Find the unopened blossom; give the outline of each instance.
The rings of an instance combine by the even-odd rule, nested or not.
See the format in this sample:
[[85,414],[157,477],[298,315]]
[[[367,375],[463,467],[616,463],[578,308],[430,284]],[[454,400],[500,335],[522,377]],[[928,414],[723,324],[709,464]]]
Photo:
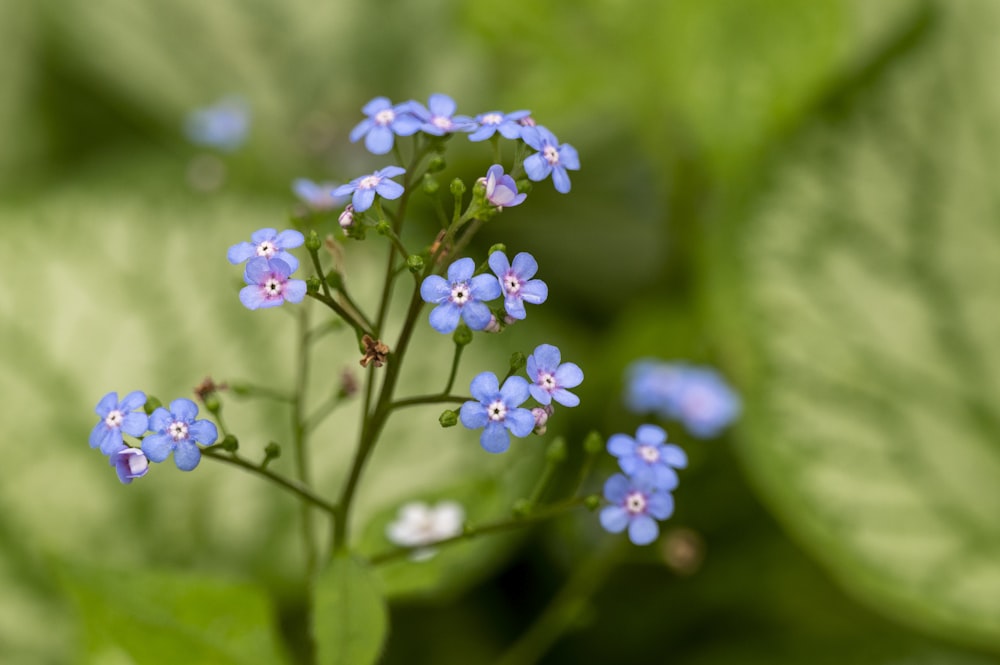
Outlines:
[[437,551],[425,546],[462,534],[465,512],[461,504],[453,501],[442,501],[432,506],[422,502],[409,502],[400,507],[396,519],[386,526],[386,538],[400,547],[417,548],[411,555],[412,560],[425,560],[433,556]]
[[581,384],[585,376],[577,364],[569,362],[561,363],[561,351],[555,346],[548,344],[542,344],[535,348],[534,352],[527,358],[526,371],[530,381],[529,389],[532,397],[541,404],[548,405],[553,401],[568,407],[577,406],[580,401],[578,396],[568,390]]
[[272,228],[262,228],[252,233],[250,242],[242,242],[230,247],[227,253],[227,258],[231,264],[236,265],[256,257],[261,257],[267,259],[279,259],[289,266],[291,273],[298,269],[299,263],[296,257],[286,250],[301,246],[304,242],[304,237],[302,233],[296,230],[286,230],[279,232]]
[[239,297],[244,306],[252,310],[279,306],[286,301],[294,303],[301,302],[306,293],[306,283],[302,280],[288,278],[292,271],[288,264],[278,258],[270,259],[259,257],[250,260],[247,264],[243,280],[249,285],[242,288]]
[[629,538],[635,545],[645,545],[654,541],[659,534],[658,522],[667,519],[672,515],[674,507],[673,498],[669,492],[655,488],[643,478],[629,478],[622,474],[615,474],[606,481],[604,489],[604,497],[611,504],[603,508],[600,514],[600,522],[603,528],[612,533],[619,533],[627,529]]
[[163,462],[173,451],[175,464],[182,471],[191,471],[200,463],[201,451],[197,444],[212,445],[218,439],[218,432],[214,423],[205,419],[197,420],[198,408],[193,401],[183,398],[172,401],[169,409],[158,407],[151,415],[149,421],[149,428],[153,433],[143,438],[142,451],[149,460],[156,463]]
[[505,174],[501,165],[495,164],[488,169],[487,176],[483,180],[485,187],[485,199],[499,210],[518,205],[526,199],[526,193],[519,193],[514,179],[509,175]]
[[365,147],[375,155],[386,154],[392,150],[395,136],[409,136],[419,131],[423,121],[413,113],[411,101],[393,105],[388,98],[379,96],[373,99],[361,109],[367,117],[352,129],[349,137],[352,143],[365,137]]
[[523,252],[516,255],[511,263],[503,251],[495,251],[489,257],[488,264],[496,276],[503,294],[505,311],[510,317],[520,320],[526,318],[526,313],[524,303],[541,304],[547,299],[548,291],[545,282],[533,278],[538,269],[538,264],[531,254]]
[[352,204],[348,204],[338,217],[338,223],[342,229],[346,230],[353,226],[354,222],[354,208]]
[[492,315],[485,302],[498,298],[501,294],[496,278],[491,275],[472,276],[475,270],[475,262],[470,258],[463,258],[454,262],[449,266],[446,279],[436,275],[429,276],[422,281],[420,292],[422,299],[426,302],[438,305],[429,314],[430,325],[437,331],[444,334],[454,332],[461,318],[471,330],[483,330],[490,324]]
[[501,453],[507,450],[510,444],[510,434],[520,438],[528,436],[535,427],[535,417],[529,409],[519,407],[527,400],[529,394],[527,381],[521,377],[510,376],[500,388],[496,375],[491,372],[483,372],[474,378],[470,386],[471,395],[477,401],[467,401],[460,407],[460,419],[463,425],[470,429],[484,428],[479,441],[486,451],[493,453]]
[[480,114],[474,118],[479,127],[469,135],[470,141],[482,141],[490,138],[499,132],[505,138],[513,140],[521,137],[522,126],[519,121],[531,115],[529,110],[520,110],[507,114],[497,111]]
[[91,448],[99,448],[104,455],[112,455],[124,446],[123,433],[137,438],[146,432],[148,424],[148,415],[140,409],[146,404],[146,394],[140,391],[133,391],[119,401],[117,392],[107,393],[95,407],[95,413],[101,418],[91,431],[89,442]]
[[149,466],[149,462],[142,450],[126,446],[109,457],[109,463],[115,467],[119,480],[124,484],[130,484],[133,479],[142,477],[148,472]]
[[673,490],[678,484],[676,469],[686,468],[688,459],[685,452],[678,446],[666,443],[667,437],[666,431],[655,425],[645,424],[639,426],[634,437],[619,433],[612,435],[607,442],[607,450],[618,459],[620,468],[630,477],[644,479],[655,488],[665,490]]
[[554,134],[543,126],[523,127],[521,136],[526,144],[538,151],[524,160],[524,168],[529,178],[533,181],[539,181],[543,180],[551,175],[555,189],[561,193],[569,193],[571,185],[567,170],[579,170],[580,166],[578,154],[570,144],[560,144]]
[[405,169],[397,166],[388,166],[369,175],[358,177],[334,190],[334,196],[340,197],[352,195],[352,203],[354,212],[363,212],[372,206],[376,193],[383,198],[391,200],[399,198],[404,192],[403,186],[390,179],[405,173]]

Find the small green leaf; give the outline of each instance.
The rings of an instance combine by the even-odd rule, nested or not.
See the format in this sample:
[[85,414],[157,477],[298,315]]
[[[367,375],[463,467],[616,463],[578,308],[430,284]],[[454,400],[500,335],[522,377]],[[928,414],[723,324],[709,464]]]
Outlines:
[[347,554],[337,554],[319,577],[316,588],[316,604],[313,629],[317,647],[319,665],[365,665],[376,662],[381,653],[388,626],[388,616],[386,604],[371,569]]

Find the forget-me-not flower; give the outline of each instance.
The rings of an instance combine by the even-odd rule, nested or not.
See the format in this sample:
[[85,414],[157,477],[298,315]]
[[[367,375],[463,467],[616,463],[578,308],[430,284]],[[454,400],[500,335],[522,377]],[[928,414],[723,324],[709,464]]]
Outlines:
[[457,107],[453,99],[446,94],[436,93],[430,96],[427,109],[413,101],[411,108],[413,113],[422,120],[421,131],[431,135],[440,136],[458,131],[473,131],[477,126],[471,117],[463,115],[454,115]]
[[438,305],[431,312],[429,316],[430,325],[437,331],[444,334],[453,332],[462,318],[471,330],[483,330],[489,325],[492,315],[488,306],[484,302],[496,299],[501,295],[501,290],[496,278],[485,274],[474,277],[475,263],[472,258],[462,258],[452,263],[447,270],[447,280],[437,275],[428,276],[421,284],[420,293],[423,301]]
[[522,124],[518,121],[530,116],[530,111],[520,110],[507,114],[496,111],[480,114],[475,117],[475,122],[479,125],[477,129],[469,135],[470,141],[482,141],[490,138],[498,132],[507,139],[517,139],[521,137]]
[[180,398],[171,402],[169,410],[160,406],[150,415],[149,428],[153,432],[142,441],[142,451],[149,460],[157,463],[162,462],[173,452],[176,465],[181,471],[191,471],[200,463],[201,451],[197,443],[212,445],[218,439],[218,432],[215,424],[207,420],[195,420],[198,413],[198,406],[189,399]]
[[304,242],[304,235],[296,230],[285,230],[279,233],[275,228],[264,228],[252,233],[251,242],[242,242],[230,247],[227,253],[227,258],[231,264],[236,265],[255,257],[262,257],[266,259],[276,258],[287,264],[291,272],[297,270],[299,263],[296,257],[286,250],[301,246]]
[[577,406],[580,401],[578,396],[568,390],[581,384],[584,377],[582,370],[574,363],[561,363],[561,353],[557,347],[547,344],[542,344],[527,358],[526,371],[531,382],[529,388],[532,397],[541,404],[548,405],[553,401],[568,407]]
[[105,395],[95,407],[95,412],[101,419],[92,430],[89,439],[90,448],[99,448],[104,455],[112,455],[124,446],[123,433],[137,438],[147,431],[148,415],[140,410],[146,403],[146,394],[140,391],[132,391],[119,402],[117,392],[111,392]]
[[437,551],[426,546],[462,533],[465,516],[465,511],[461,504],[453,501],[442,501],[433,506],[420,502],[409,502],[400,507],[397,518],[386,526],[386,537],[393,543],[402,547],[420,547],[411,553],[410,558],[415,561],[430,559]]
[[488,169],[487,176],[481,179],[485,186],[485,199],[499,210],[518,205],[526,199],[526,193],[519,193],[514,179],[509,175],[505,174],[502,165],[494,164]]
[[250,111],[245,101],[237,97],[228,97],[209,107],[194,110],[187,117],[185,123],[185,132],[189,140],[197,145],[214,148],[229,152],[234,151],[242,145],[249,130],[250,122]]
[[267,259],[263,257],[255,257],[248,262],[244,274],[244,280],[248,285],[240,290],[239,298],[246,308],[253,310],[279,306],[286,301],[297,303],[302,301],[306,293],[306,283],[302,280],[288,278],[292,271],[287,263],[277,258]]
[[599,517],[602,527],[612,533],[619,533],[628,528],[628,538],[636,545],[645,545],[654,541],[659,534],[658,520],[665,520],[672,515],[674,507],[673,498],[669,492],[655,488],[643,478],[629,478],[622,474],[615,474],[606,481],[604,488],[604,497],[611,504],[603,508]]
[[143,452],[139,449],[126,446],[116,453],[112,454],[109,459],[110,465],[115,467],[119,480],[124,484],[130,484],[133,479],[142,477],[148,472],[149,466],[148,460]]
[[666,431],[655,425],[646,424],[638,426],[635,437],[620,433],[612,435],[607,442],[607,451],[618,459],[620,468],[631,478],[643,478],[656,489],[671,490],[677,487],[678,479],[675,469],[685,468],[687,464],[687,457],[683,449],[673,444],[666,444],[667,436]]
[[566,170],[579,170],[580,166],[578,154],[570,144],[560,144],[552,132],[542,126],[522,127],[521,137],[526,144],[538,151],[525,159],[523,166],[529,178],[533,181],[540,181],[546,179],[551,173],[555,189],[561,193],[568,193],[571,188],[571,183]]
[[312,211],[324,211],[336,208],[346,203],[346,197],[334,196],[333,192],[339,186],[332,183],[317,183],[311,180],[303,178],[293,180],[292,189],[296,196]]
[[481,446],[487,451],[493,453],[501,453],[507,450],[510,444],[510,434],[522,438],[528,436],[535,427],[535,418],[530,410],[519,406],[527,400],[529,393],[527,380],[517,376],[510,376],[500,388],[496,375],[491,372],[483,372],[474,378],[470,386],[471,394],[477,401],[467,401],[460,407],[460,419],[463,425],[470,429],[485,428],[480,438]]
[[373,203],[376,194],[386,199],[398,199],[404,192],[403,186],[390,179],[405,173],[405,169],[397,166],[388,166],[369,175],[358,177],[334,190],[333,195],[339,198],[353,193],[352,200],[353,209],[357,214],[370,208]]
[[413,103],[409,102],[393,105],[388,98],[379,96],[367,103],[362,110],[368,117],[353,128],[349,136],[352,143],[364,137],[366,148],[375,155],[386,154],[392,150],[395,136],[409,136],[419,131],[423,122],[413,111]]
[[517,254],[511,264],[503,252],[497,251],[491,254],[487,262],[496,276],[503,293],[505,310],[512,319],[524,319],[526,315],[524,303],[541,304],[546,300],[548,293],[546,284],[538,279],[532,279],[538,268],[538,264],[532,255],[524,252]]

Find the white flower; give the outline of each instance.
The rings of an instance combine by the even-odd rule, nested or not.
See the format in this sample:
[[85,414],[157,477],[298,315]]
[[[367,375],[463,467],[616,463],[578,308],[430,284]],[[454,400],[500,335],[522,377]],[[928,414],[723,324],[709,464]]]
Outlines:
[[457,535],[462,532],[465,517],[464,508],[458,503],[451,501],[443,501],[433,506],[420,502],[412,502],[402,505],[395,520],[386,526],[386,536],[392,543],[404,547],[421,547],[412,553],[411,558],[416,561],[430,559],[437,551],[423,547]]

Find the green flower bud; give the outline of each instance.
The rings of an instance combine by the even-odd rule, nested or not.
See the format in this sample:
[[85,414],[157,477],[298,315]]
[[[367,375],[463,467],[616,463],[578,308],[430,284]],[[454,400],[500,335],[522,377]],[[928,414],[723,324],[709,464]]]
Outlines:
[[565,461],[567,454],[567,447],[565,439],[562,437],[556,437],[549,445],[546,451],[546,458],[549,462],[558,463]]
[[586,453],[591,455],[598,454],[605,450],[605,442],[602,436],[596,431],[591,431],[584,440],[583,446]]
[[450,190],[453,196],[457,197],[461,197],[465,193],[467,188],[464,182],[460,178],[455,178],[450,185]]
[[510,360],[510,369],[515,373],[526,366],[526,355],[522,352],[519,351],[512,354]]
[[458,424],[458,410],[444,410],[439,417],[439,424],[444,428],[452,427]]
[[463,323],[457,327],[453,335],[453,339],[456,344],[460,346],[465,346],[471,343],[473,339],[473,332]]
[[320,290],[321,284],[320,279],[316,276],[311,276],[306,279],[307,293],[316,293]]
[[238,450],[239,445],[237,437],[229,433],[222,441],[219,445],[223,450],[230,452],[234,452]]
[[588,510],[593,511],[601,506],[602,500],[599,495],[590,495],[585,498],[584,503]]
[[407,257],[406,265],[409,271],[414,274],[420,274],[424,269],[424,260],[422,256],[418,255],[411,255]]
[[445,169],[446,165],[444,158],[438,155],[431,159],[428,165],[427,170],[428,173],[437,173]]
[[487,256],[492,256],[493,253],[498,251],[506,254],[507,249],[505,244],[501,243],[493,244],[488,251]]
[[425,174],[422,181],[422,189],[425,194],[430,195],[434,195],[439,191],[440,185],[439,181],[429,174]]
[[332,288],[336,290],[342,289],[343,285],[343,279],[340,273],[335,270],[330,270],[325,277],[327,284]]
[[281,453],[281,448],[279,444],[272,441],[267,444],[265,448],[265,463],[273,459],[280,457]]
[[305,243],[306,249],[311,252],[319,250],[322,245],[322,241],[315,230],[311,230],[309,234],[306,236]]
[[386,236],[390,235],[392,231],[391,226],[387,221],[383,220],[378,222],[375,228],[376,231],[379,235]]
[[205,395],[202,400],[206,409],[211,413],[218,413],[221,409],[221,403],[217,395],[213,392]]
[[144,410],[147,415],[151,415],[156,409],[162,406],[162,402],[157,398],[153,396],[147,396],[147,400],[144,406]]

